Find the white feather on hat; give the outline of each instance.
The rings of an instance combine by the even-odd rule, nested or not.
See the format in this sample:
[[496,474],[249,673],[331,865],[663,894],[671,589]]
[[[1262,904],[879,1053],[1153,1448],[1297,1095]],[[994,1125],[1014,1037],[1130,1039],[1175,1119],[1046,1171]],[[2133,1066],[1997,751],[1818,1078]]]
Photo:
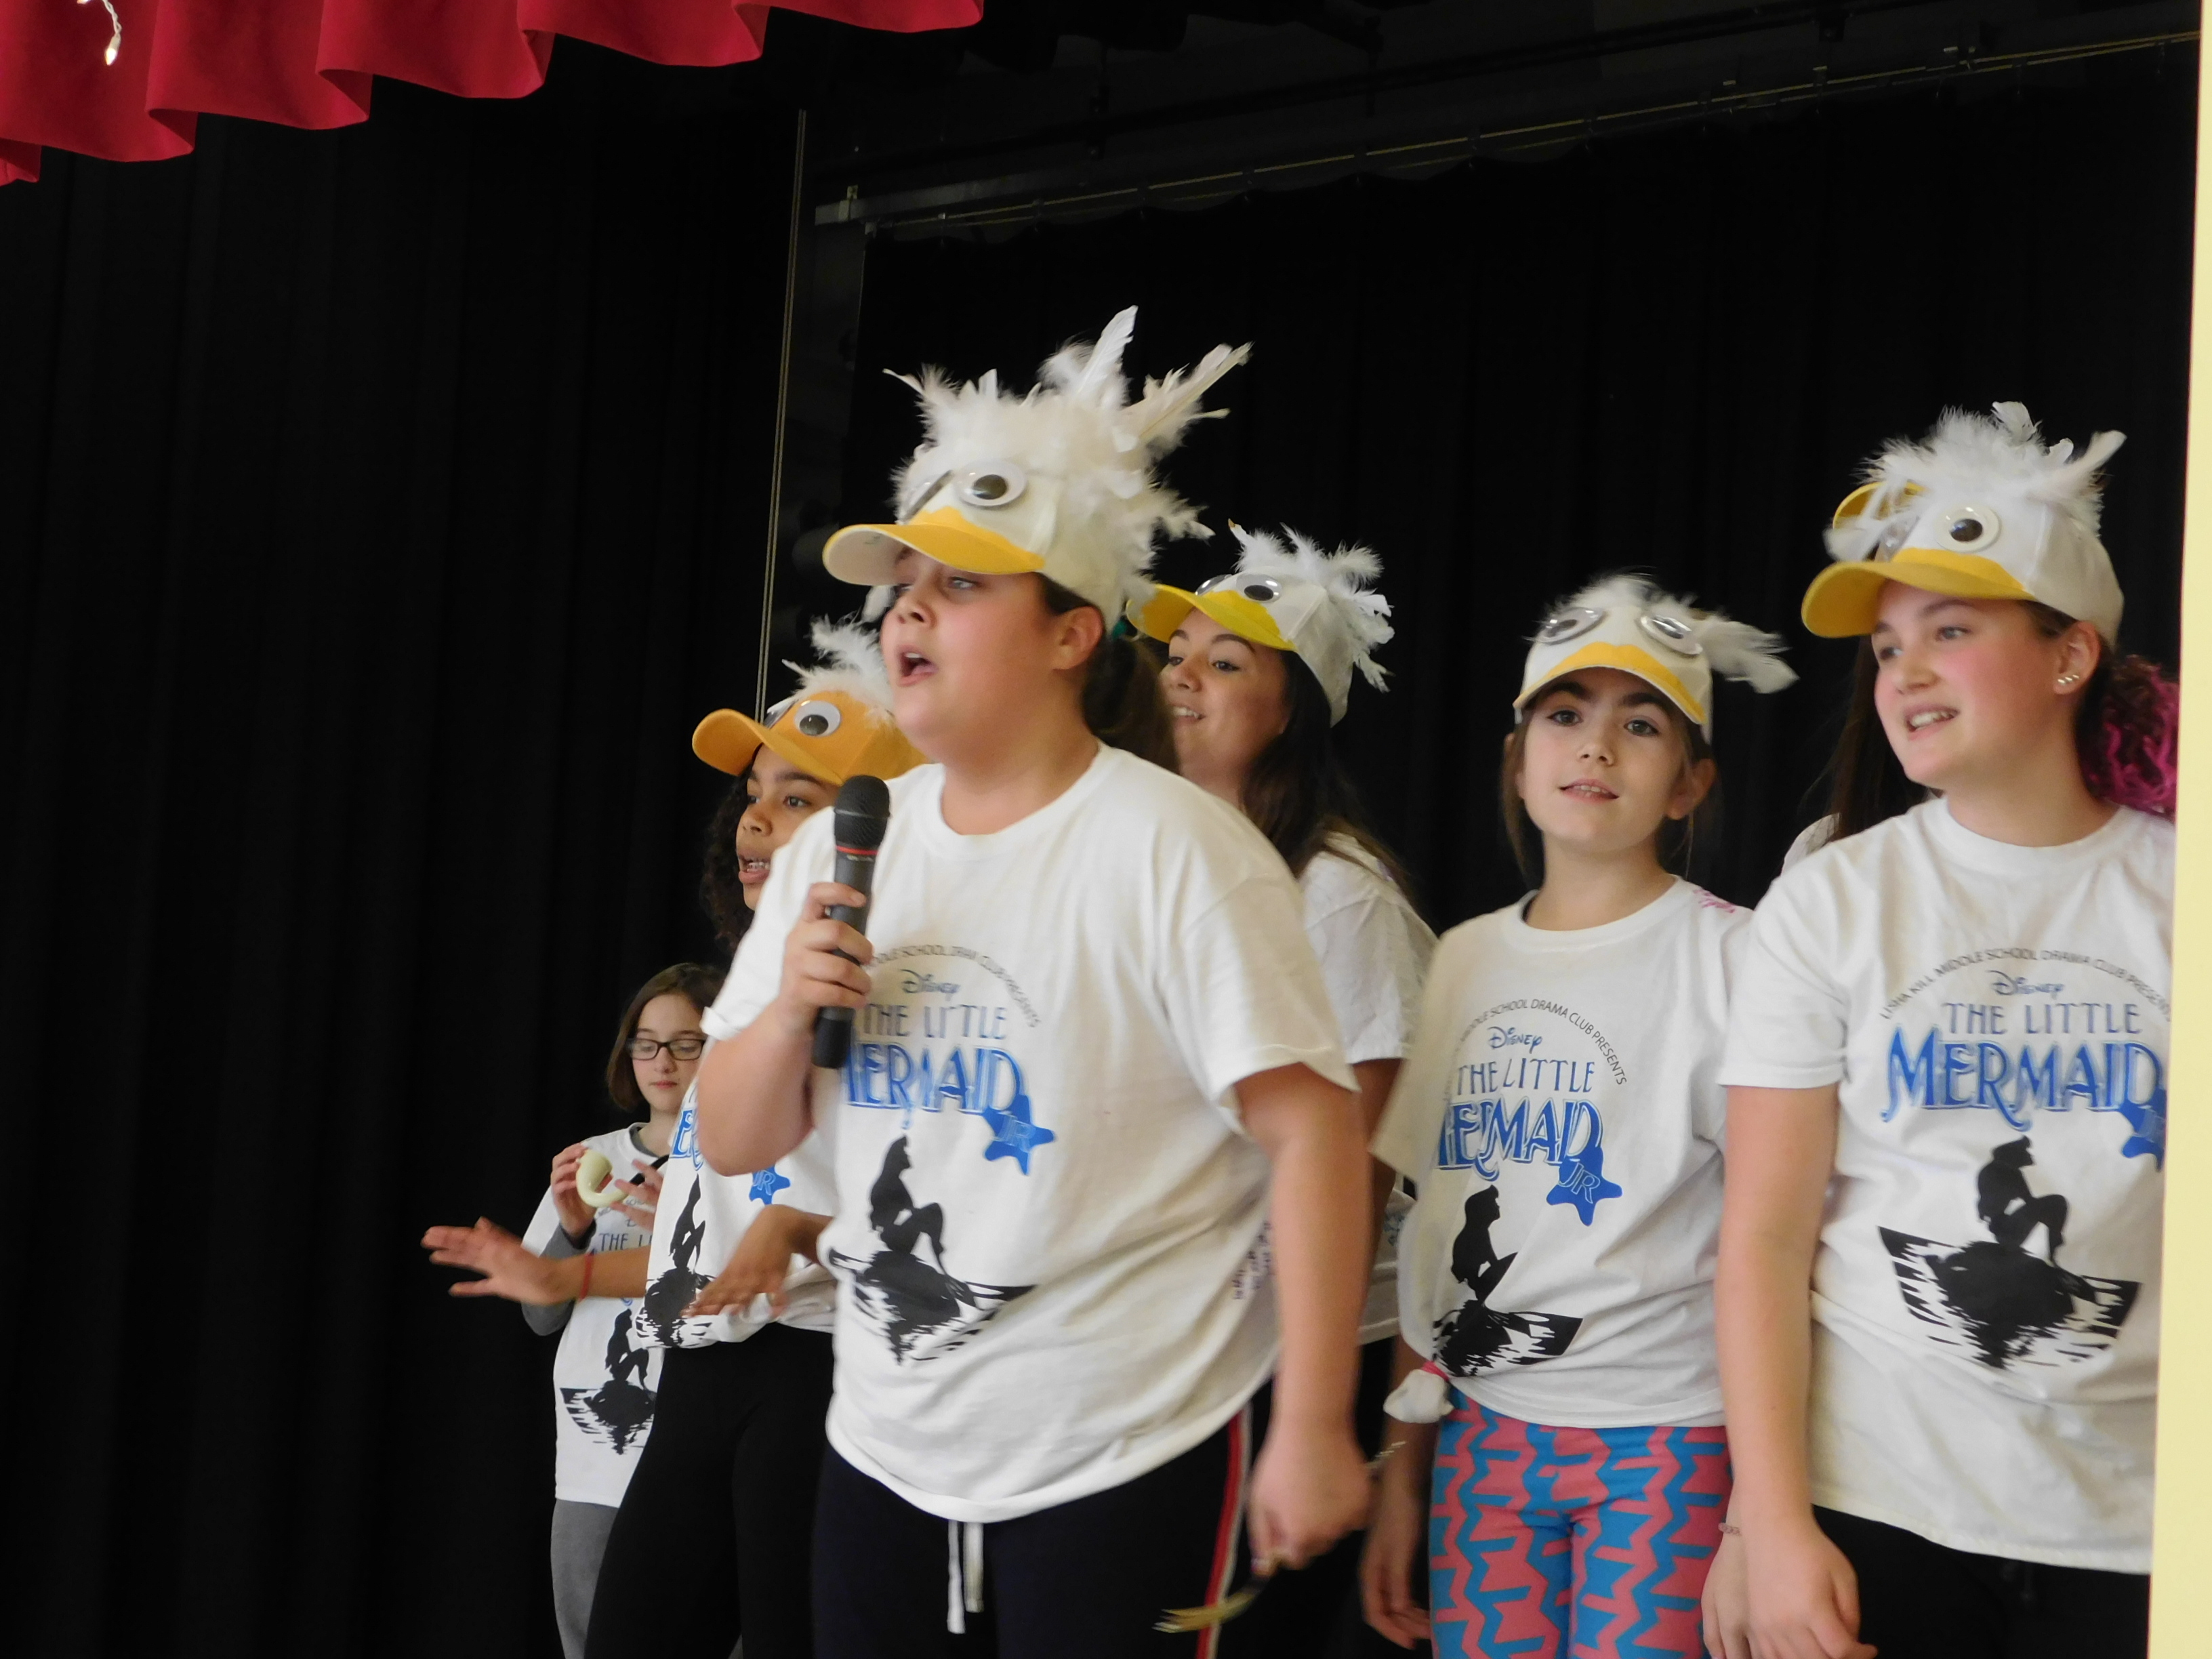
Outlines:
[[1382,577],[1381,557],[1364,545],[1347,544],[1327,553],[1313,539],[1285,526],[1290,545],[1269,532],[1248,530],[1233,523],[1230,526],[1243,549],[1237,571],[1310,584],[1324,592],[1331,623],[1350,645],[1345,661],[1377,690],[1384,689],[1387,671],[1374,659],[1373,652],[1394,637],[1389,601],[1368,585]]
[[884,582],[900,543],[932,554],[931,531],[944,532],[948,514],[1012,547],[1040,570],[1112,614],[1149,591],[1145,577],[1160,536],[1207,536],[1194,507],[1153,477],[1155,464],[1178,444],[1193,422],[1211,416],[1200,401],[1213,383],[1250,356],[1250,346],[1216,346],[1194,368],[1147,380],[1133,403],[1121,362],[1137,318],[1134,307],[1115,315],[1096,343],[1073,342],[1042,364],[1036,386],[1019,397],[1002,389],[995,370],[963,384],[931,368],[918,377],[896,374],[921,399],[925,439],[895,476],[896,524],[851,526],[833,538],[823,556],[833,575],[872,586]]
[[2108,555],[2099,538],[2101,499],[2099,471],[2125,441],[2123,433],[2099,432],[2078,456],[2070,440],[2045,445],[2024,405],[2002,401],[1987,415],[1946,409],[1925,441],[1890,442],[1864,468],[1864,481],[1840,506],[1825,538],[1833,565],[1818,575],[1803,601],[1802,617],[1813,632],[1834,637],[1868,633],[1874,627],[1882,587],[1892,581],[1968,599],[2034,599],[2096,626],[2109,641],[2117,635],[2124,600]]
[[2100,532],[2101,508],[2100,467],[2124,443],[2124,433],[2096,433],[2081,455],[2075,458],[2071,439],[2043,445],[2038,425],[2019,402],[2001,402],[1987,416],[1959,408],[1945,409],[1926,439],[1918,442],[1900,439],[1891,441],[1866,465],[1862,477],[1875,488],[1853,515],[1843,519],[1826,533],[1829,550],[1838,561],[1863,560],[1875,550],[1885,528],[1910,498],[1921,494],[1937,480],[1971,490],[1977,483],[2016,490],[2065,514],[2086,535],[2094,538]]
[[1603,577],[1551,608],[1525,661],[1522,687],[1514,703],[1517,715],[1546,685],[1583,667],[1613,667],[1647,680],[1710,732],[1711,726],[1711,682],[1715,676],[1749,684],[1759,693],[1777,691],[1796,681],[1797,674],[1778,657],[1785,646],[1782,638],[1715,611],[1699,611],[1686,599],[1666,592],[1644,576],[1620,572]]
[[1788,647],[1780,636],[1728,617],[1723,611],[1698,610],[1692,599],[1668,593],[1648,577],[1632,573],[1616,573],[1602,577],[1553,610],[1583,608],[1678,617],[1687,624],[1713,672],[1725,679],[1750,684],[1756,692],[1771,693],[1795,683],[1798,676],[1778,655]]
[[850,620],[841,622],[823,618],[812,623],[810,638],[820,661],[810,666],[787,660],[784,665],[799,677],[793,701],[830,691],[841,692],[889,718],[893,714],[891,690],[877,635],[867,629]]

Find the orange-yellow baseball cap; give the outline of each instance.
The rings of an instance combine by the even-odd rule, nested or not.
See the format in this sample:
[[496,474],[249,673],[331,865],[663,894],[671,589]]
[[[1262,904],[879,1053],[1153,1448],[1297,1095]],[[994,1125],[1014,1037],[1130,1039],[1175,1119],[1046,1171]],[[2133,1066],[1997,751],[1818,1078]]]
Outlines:
[[824,662],[811,669],[801,669],[799,691],[772,709],[765,724],[729,708],[713,711],[699,723],[692,737],[695,755],[717,769],[736,776],[748,769],[763,744],[810,775],[835,785],[861,774],[890,780],[926,760],[899,730],[890,711],[889,689],[875,641],[866,631],[855,626],[817,623],[811,637]]

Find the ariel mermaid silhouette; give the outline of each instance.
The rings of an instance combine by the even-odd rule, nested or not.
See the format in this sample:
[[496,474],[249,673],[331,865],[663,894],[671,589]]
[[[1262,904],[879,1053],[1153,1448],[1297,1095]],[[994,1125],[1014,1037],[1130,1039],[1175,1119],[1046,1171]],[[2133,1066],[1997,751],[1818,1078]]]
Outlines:
[[[1893,1261],[1904,1300],[1915,1316],[1937,1328],[1931,1339],[1943,1345],[1971,1348],[1979,1363],[2001,1370],[2020,1364],[2051,1365],[2084,1359],[2110,1346],[2127,1316],[2141,1287],[2135,1282],[2081,1276],[2057,1264],[2070,1207],[2063,1194],[2033,1193],[2023,1171],[2035,1164],[2028,1136],[1997,1145],[1976,1177],[1977,1213],[1992,1237],[1960,1248],[1884,1228],[1880,1234]],[[2027,1248],[2039,1230],[2045,1243],[2040,1255]]]
[[[945,1271],[943,1209],[938,1203],[916,1206],[903,1178],[912,1164],[906,1136],[902,1136],[889,1146],[880,1173],[870,1190],[870,1224],[885,1248],[865,1261],[831,1249],[830,1263],[848,1279],[856,1305],[881,1328],[896,1360],[927,1359],[959,1346],[1006,1304],[1035,1286],[973,1285]],[[914,1351],[924,1339],[951,1334],[919,1355]],[[915,1246],[927,1238],[935,1264],[916,1255]]]
[[1567,1349],[1582,1323],[1580,1316],[1495,1310],[1487,1304],[1518,1255],[1497,1255],[1488,1231],[1501,1213],[1498,1191],[1494,1185],[1475,1191],[1466,1199],[1463,1225],[1452,1247],[1451,1263],[1454,1277],[1468,1287],[1470,1297],[1437,1322],[1436,1361],[1452,1375],[1462,1376],[1503,1364],[1531,1364],[1556,1356]]

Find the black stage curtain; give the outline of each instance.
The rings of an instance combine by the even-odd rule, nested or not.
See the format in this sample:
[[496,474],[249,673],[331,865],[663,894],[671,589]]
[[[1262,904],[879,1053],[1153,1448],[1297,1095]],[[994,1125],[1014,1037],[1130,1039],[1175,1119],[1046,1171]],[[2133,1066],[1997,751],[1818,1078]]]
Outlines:
[[[1942,405],[2023,400],[2052,437],[2117,427],[2130,438],[2111,469],[2106,533],[2130,599],[2126,643],[2171,664],[2176,652],[2195,91],[2185,64],[2160,75],[2146,54],[2103,83],[1835,107],[1774,125],[1683,130],[1535,165],[1488,161],[1423,183],[1364,179],[1187,215],[1154,213],[1030,231],[1002,242],[880,240],[868,264],[848,510],[878,510],[889,467],[914,440],[911,395],[875,371],[935,362],[966,377],[994,365],[1021,376],[1065,339],[1092,336],[1120,306],[1139,303],[1136,364],[1157,374],[1221,340],[1256,342],[1255,360],[1218,388],[1228,418],[1195,431],[1166,471],[1214,523],[1290,524],[1322,538],[1367,540],[1382,554],[1397,625],[1387,696],[1357,687],[1340,737],[1385,835],[1407,856],[1439,926],[1508,902],[1522,889],[1498,827],[1497,761],[1528,635],[1549,600],[1605,569],[1634,566],[1790,637],[1801,685],[1768,699],[1734,687],[1718,699],[1725,822],[1705,878],[1728,898],[1755,902],[1804,823],[1846,704],[1852,649],[1810,639],[1796,620],[1800,593],[1825,559],[1820,534],[1864,458],[1888,436],[1923,431]],[[1183,581],[1226,568],[1235,545],[1225,536],[1172,550],[1161,569]]]
[[[547,1352],[508,1309],[452,1303],[414,1242],[432,1220],[526,1217],[554,1147],[602,1122],[595,1077],[614,1014],[648,970],[710,948],[692,902],[698,836],[718,787],[684,743],[699,712],[750,702],[789,161],[787,118],[684,111],[685,76],[564,46],[546,91],[519,104],[463,103],[387,82],[367,126],[319,136],[210,119],[192,158],[123,168],[52,155],[45,183],[0,191],[0,1041],[23,1059],[4,1095],[27,1255],[6,1278],[11,1470],[35,1547],[16,1559],[9,1645],[42,1655],[549,1653]],[[1400,610],[1392,694],[1357,696],[1346,745],[1441,922],[1501,901],[1516,885],[1496,848],[1493,758],[1525,634],[1546,599],[1601,566],[1636,563],[1777,626],[1820,560],[1817,530],[1864,451],[1950,402],[2021,397],[2059,433],[2125,428],[2109,521],[2141,649],[2174,647],[2192,109],[2180,75],[2013,100],[1882,105],[1759,130],[1662,136],[1549,164],[1252,200],[1209,214],[1036,232],[1002,246],[883,242],[871,256],[864,366],[1021,367],[1140,301],[1139,367],[1158,371],[1228,337],[1261,345],[1172,471],[1223,515],[1375,542]],[[1830,739],[1844,652],[1799,641],[1805,690],[1721,706],[1730,818],[1713,883],[1756,896]],[[860,379],[848,506],[868,512],[914,429],[906,394],[871,373]]]
[[791,180],[791,114],[721,114],[671,104],[699,81],[564,43],[548,88],[522,103],[465,102],[386,82],[372,123],[328,135],[207,118],[193,157],[122,167],[49,154],[46,181],[0,193],[0,1045],[20,1057],[4,1094],[24,1254],[8,1274],[9,1472],[21,1498],[6,1648],[25,1655],[542,1655],[554,1651],[544,1556],[550,1485],[550,1351],[506,1304],[452,1302],[415,1241],[429,1222],[528,1218],[556,1147],[613,1121],[597,1079],[617,1017],[650,971],[713,946],[695,902],[700,835],[723,781],[689,755],[690,726],[713,706],[751,707]]

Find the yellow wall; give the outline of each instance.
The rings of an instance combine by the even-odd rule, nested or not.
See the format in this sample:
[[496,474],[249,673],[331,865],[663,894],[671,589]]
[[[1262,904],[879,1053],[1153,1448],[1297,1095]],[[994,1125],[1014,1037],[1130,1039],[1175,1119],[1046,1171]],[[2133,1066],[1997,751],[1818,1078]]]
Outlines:
[[2212,1653],[2212,1125],[2188,1105],[2202,1082],[2212,1101],[2212,154],[2201,63],[2184,587],[2183,708],[2173,1024],[2168,1138],[2152,1659],[2203,1659]]

